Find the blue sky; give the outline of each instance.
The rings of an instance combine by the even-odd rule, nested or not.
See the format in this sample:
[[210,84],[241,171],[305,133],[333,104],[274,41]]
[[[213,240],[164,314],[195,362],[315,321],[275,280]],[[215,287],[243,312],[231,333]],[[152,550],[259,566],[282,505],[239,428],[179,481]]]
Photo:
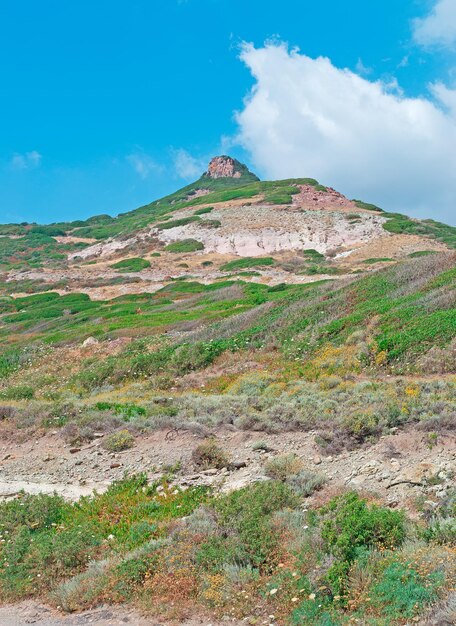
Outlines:
[[[418,216],[429,216],[455,223],[456,182],[445,184],[444,169],[453,165],[449,141],[456,132],[455,60],[456,16],[454,0],[311,0],[230,0],[81,0],[66,3],[59,0],[0,0],[0,222],[21,221],[47,222],[129,210],[172,191],[198,177],[210,155],[226,151],[248,163],[261,177],[314,176],[346,193]],[[346,103],[356,92],[357,96],[350,108],[330,107],[347,89]],[[442,190],[436,198],[422,182],[430,169],[429,185]],[[411,120],[420,131],[402,132]],[[397,128],[381,131],[394,118],[398,119]],[[365,116],[362,127],[356,121]]]

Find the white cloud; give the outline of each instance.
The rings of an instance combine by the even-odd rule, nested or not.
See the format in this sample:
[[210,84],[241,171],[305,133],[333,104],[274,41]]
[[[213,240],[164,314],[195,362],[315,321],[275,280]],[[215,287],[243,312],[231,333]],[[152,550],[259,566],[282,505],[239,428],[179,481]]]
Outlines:
[[456,44],[456,0],[436,0],[435,4],[431,12],[425,17],[414,20],[413,26],[414,28],[414,38],[417,43],[426,46],[430,45],[453,46]]
[[10,162],[11,166],[14,170],[19,170],[32,169],[37,167],[41,164],[42,155],[35,150],[21,154],[22,153],[15,153],[12,157]]
[[314,177],[348,195],[379,204],[386,209],[402,211],[406,213],[456,221],[456,112],[454,107],[456,92],[439,85],[433,85],[433,99],[404,97],[400,91],[391,92],[392,85],[367,80],[348,70],[335,67],[328,58],[311,59],[295,50],[289,52],[285,45],[269,44],[259,49],[247,44],[240,55],[257,82],[236,118],[240,127],[238,141],[250,153],[254,165],[266,178]]
[[152,172],[157,172],[162,170],[161,166],[156,163],[150,156],[141,150],[137,151],[126,156],[127,161],[134,169],[141,178],[144,179],[148,178]]
[[199,159],[192,156],[190,153],[183,149],[178,149],[173,151],[173,156],[175,171],[180,178],[189,179],[194,179],[199,177],[206,170],[206,160]]

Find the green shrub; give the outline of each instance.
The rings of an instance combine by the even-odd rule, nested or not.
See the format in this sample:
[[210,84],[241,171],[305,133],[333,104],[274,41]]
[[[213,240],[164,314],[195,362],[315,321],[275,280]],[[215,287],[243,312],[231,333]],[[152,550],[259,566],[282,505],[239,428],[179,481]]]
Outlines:
[[433,250],[420,250],[422,251],[417,251],[409,254],[408,257],[411,258],[418,258],[434,254],[438,253],[437,252]]
[[296,505],[297,501],[293,493],[284,483],[277,481],[267,481],[254,484],[221,497],[214,502],[214,506],[219,516],[219,523],[223,526],[228,537],[235,535],[239,537],[248,559],[248,563],[254,567],[267,568],[272,565],[277,557],[276,550],[281,540],[280,536],[275,532],[272,523],[272,514],[283,508]]
[[110,266],[114,269],[116,269],[121,272],[138,272],[144,269],[151,267],[150,262],[144,259],[140,258],[129,258],[120,261]]
[[349,563],[355,559],[360,548],[378,547],[383,548],[393,548],[401,545],[405,537],[405,518],[403,512],[391,510],[374,504],[370,505],[355,492],[349,492],[332,500],[324,510],[325,517],[322,527],[322,537],[325,543],[326,550],[342,561]]
[[194,215],[203,215],[212,212],[214,207],[207,207],[196,210],[194,213]]
[[194,239],[189,238],[169,244],[165,248],[166,251],[174,253],[187,253],[202,250],[204,249],[204,244]]
[[382,579],[370,591],[371,603],[381,611],[382,616],[392,619],[410,618],[422,611],[424,607],[437,599],[439,587],[443,584],[443,574],[439,572],[434,572],[425,576],[420,575],[411,564],[393,563],[383,571]]
[[13,386],[6,389],[0,393],[0,398],[10,400],[28,400],[33,398],[35,393],[34,388],[28,385],[16,385],[18,386]]
[[247,268],[251,267],[270,266],[274,264],[274,259],[271,257],[245,257],[240,259],[239,259],[228,262],[222,265],[220,268],[221,271],[228,271]]
[[169,221],[157,224],[156,227],[159,230],[165,230],[174,228],[187,225],[191,223],[200,221],[199,215],[194,215],[183,218]]
[[377,258],[369,258],[362,261],[365,264],[371,264],[383,262],[393,262],[394,260],[395,259],[384,257],[381,257]]
[[383,212],[383,209],[382,209],[377,206],[373,204],[362,202],[364,201],[354,199],[353,201],[357,207],[362,209],[374,211]]

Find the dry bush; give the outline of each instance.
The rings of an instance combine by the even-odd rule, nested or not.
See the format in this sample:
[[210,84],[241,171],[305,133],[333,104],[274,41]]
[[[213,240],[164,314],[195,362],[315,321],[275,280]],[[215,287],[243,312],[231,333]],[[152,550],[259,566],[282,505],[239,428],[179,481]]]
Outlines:
[[418,365],[419,370],[429,374],[433,374],[456,373],[456,339],[453,339],[449,345],[443,348],[435,346],[430,349],[427,353],[420,358],[417,365]]
[[285,481],[291,476],[298,474],[303,468],[303,462],[300,458],[293,454],[282,454],[270,459],[265,465],[265,472],[268,477],[278,480]]
[[229,460],[226,454],[213,438],[211,438],[204,441],[195,448],[192,453],[192,459],[195,465],[199,466],[206,469],[213,468],[220,469],[227,466],[229,464]]
[[402,286],[398,288],[390,295],[393,298],[405,296],[414,293],[422,288],[431,280],[443,272],[454,267],[456,260],[456,255],[454,252],[429,255],[397,264],[392,271],[393,279]]
[[326,478],[321,473],[317,473],[310,470],[304,469],[289,477],[286,482],[299,496],[308,497],[318,490],[321,489],[326,482]]
[[135,442],[135,439],[131,433],[127,429],[123,429],[112,433],[105,438],[102,443],[103,448],[111,452],[118,452],[126,450],[133,447]]

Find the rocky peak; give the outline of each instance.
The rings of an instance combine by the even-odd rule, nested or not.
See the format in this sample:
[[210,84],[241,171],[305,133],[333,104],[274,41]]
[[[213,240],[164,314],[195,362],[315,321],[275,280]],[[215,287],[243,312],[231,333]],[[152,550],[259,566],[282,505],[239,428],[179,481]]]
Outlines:
[[206,171],[203,176],[214,179],[223,178],[240,178],[247,175],[256,179],[258,178],[252,174],[245,165],[233,158],[225,155],[213,157],[211,160]]

